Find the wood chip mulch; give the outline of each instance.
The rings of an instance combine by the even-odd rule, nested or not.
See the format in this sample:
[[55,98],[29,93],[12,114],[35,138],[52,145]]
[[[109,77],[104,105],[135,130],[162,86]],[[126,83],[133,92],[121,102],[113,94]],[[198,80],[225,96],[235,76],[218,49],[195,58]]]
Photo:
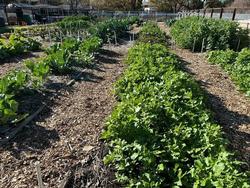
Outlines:
[[42,52],[32,52],[26,53],[22,55],[15,57],[9,58],[4,60],[0,60],[0,77],[2,77],[11,71],[16,70],[22,67],[23,66],[23,62],[24,60],[33,59],[40,57],[44,55],[45,54],[41,51]]
[[87,69],[72,87],[71,91],[66,90],[61,90],[59,95],[51,104],[47,104],[46,110],[44,111],[18,135],[14,140],[7,144],[0,147],[0,187],[5,188],[9,187],[14,188],[38,187],[37,172],[35,165],[38,161],[41,169],[41,174],[44,186],[49,187],[114,187],[112,180],[112,173],[102,164],[103,156],[107,150],[100,139],[100,133],[102,132],[105,120],[109,116],[116,101],[112,93],[113,84],[123,72],[124,66],[122,60],[127,53],[128,48],[132,46],[132,42],[125,42],[118,46],[104,46],[99,55],[96,65],[92,69]]

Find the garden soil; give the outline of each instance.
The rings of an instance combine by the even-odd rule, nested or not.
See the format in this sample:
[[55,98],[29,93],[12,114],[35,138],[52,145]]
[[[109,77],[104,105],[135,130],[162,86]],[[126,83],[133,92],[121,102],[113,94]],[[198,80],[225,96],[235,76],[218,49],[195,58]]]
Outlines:
[[134,43],[123,41],[123,43],[117,46],[104,46],[98,56],[97,61],[93,67],[84,71],[73,86],[69,89],[64,88],[59,91],[60,95],[57,96],[52,103],[47,103],[46,108],[34,121],[29,124],[18,134],[16,138],[9,143],[0,147],[0,187],[5,188],[9,187],[14,188],[31,188],[38,187],[37,173],[41,172],[41,177],[45,187],[115,187],[112,181],[113,173],[103,165],[103,157],[107,151],[100,137],[106,119],[111,113],[116,101],[112,93],[113,84],[123,72],[124,66],[122,62],[128,50]]

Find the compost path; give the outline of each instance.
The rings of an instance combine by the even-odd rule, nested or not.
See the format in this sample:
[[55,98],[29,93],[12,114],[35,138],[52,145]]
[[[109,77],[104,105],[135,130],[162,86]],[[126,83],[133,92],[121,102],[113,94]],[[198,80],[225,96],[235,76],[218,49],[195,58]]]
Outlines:
[[[188,50],[181,49],[176,46],[173,51],[183,60],[183,64],[185,69],[195,78],[202,87],[207,94],[208,98],[208,104],[214,114],[214,118],[216,122],[223,126],[223,130],[226,137],[230,142],[231,149],[238,154],[239,159],[247,163],[244,167],[250,169],[250,98],[246,97],[244,93],[240,92],[230,78],[228,74],[224,71],[217,65],[212,65],[208,63],[205,57],[205,54],[199,53],[193,53]],[[169,28],[166,27],[164,23],[159,23],[159,25],[169,36]]]
[[38,58],[44,56],[44,54],[41,50],[40,52],[31,52],[25,53],[21,55],[14,57],[8,58],[4,60],[0,60],[0,77],[2,77],[8,73],[14,70],[16,70],[22,67],[23,65],[23,61],[30,59],[30,60],[33,59]]
[[132,46],[132,42],[123,41],[119,46],[104,46],[98,56],[95,66],[87,70],[79,77],[72,87],[71,91],[65,90],[60,91],[60,95],[53,101],[53,104],[47,104],[48,111],[44,111],[18,135],[14,140],[4,146],[0,147],[0,187],[4,188],[9,187],[17,188],[28,187],[38,187],[37,173],[41,168],[41,175],[43,183],[45,187],[113,187],[112,182],[112,173],[104,166],[102,161],[106,151],[104,145],[100,139],[100,133],[102,132],[105,120],[111,112],[116,101],[112,93],[113,84],[121,74],[124,68],[122,60],[127,53],[128,49]]

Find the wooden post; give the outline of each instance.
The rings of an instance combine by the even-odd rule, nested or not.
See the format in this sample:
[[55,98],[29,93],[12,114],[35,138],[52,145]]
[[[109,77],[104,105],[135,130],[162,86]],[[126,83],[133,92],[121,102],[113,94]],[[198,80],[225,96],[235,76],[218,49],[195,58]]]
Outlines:
[[204,51],[205,42],[205,38],[203,38],[202,44],[201,53],[205,52]]
[[211,16],[209,17],[213,18],[214,9],[212,8],[211,12]]
[[236,15],[236,11],[237,9],[235,7],[233,14],[232,20],[235,20]]
[[194,40],[192,52],[195,52],[196,40],[196,38],[194,38]]
[[240,38],[239,38],[236,51],[239,51],[241,41]]
[[221,8],[220,15],[220,19],[222,19],[224,10],[225,9]]

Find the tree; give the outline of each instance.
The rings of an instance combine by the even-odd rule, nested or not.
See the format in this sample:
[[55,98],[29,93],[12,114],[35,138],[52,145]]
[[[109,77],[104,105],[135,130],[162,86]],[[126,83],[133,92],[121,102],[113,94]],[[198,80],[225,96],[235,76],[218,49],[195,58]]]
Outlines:
[[137,10],[141,8],[142,0],[91,0],[90,5],[94,7],[95,8],[103,10]]
[[174,0],[176,1],[170,0],[152,0],[153,5],[157,7],[159,9],[157,10],[166,11],[170,11],[177,12],[183,10],[189,10],[202,8],[203,3],[202,0]]

